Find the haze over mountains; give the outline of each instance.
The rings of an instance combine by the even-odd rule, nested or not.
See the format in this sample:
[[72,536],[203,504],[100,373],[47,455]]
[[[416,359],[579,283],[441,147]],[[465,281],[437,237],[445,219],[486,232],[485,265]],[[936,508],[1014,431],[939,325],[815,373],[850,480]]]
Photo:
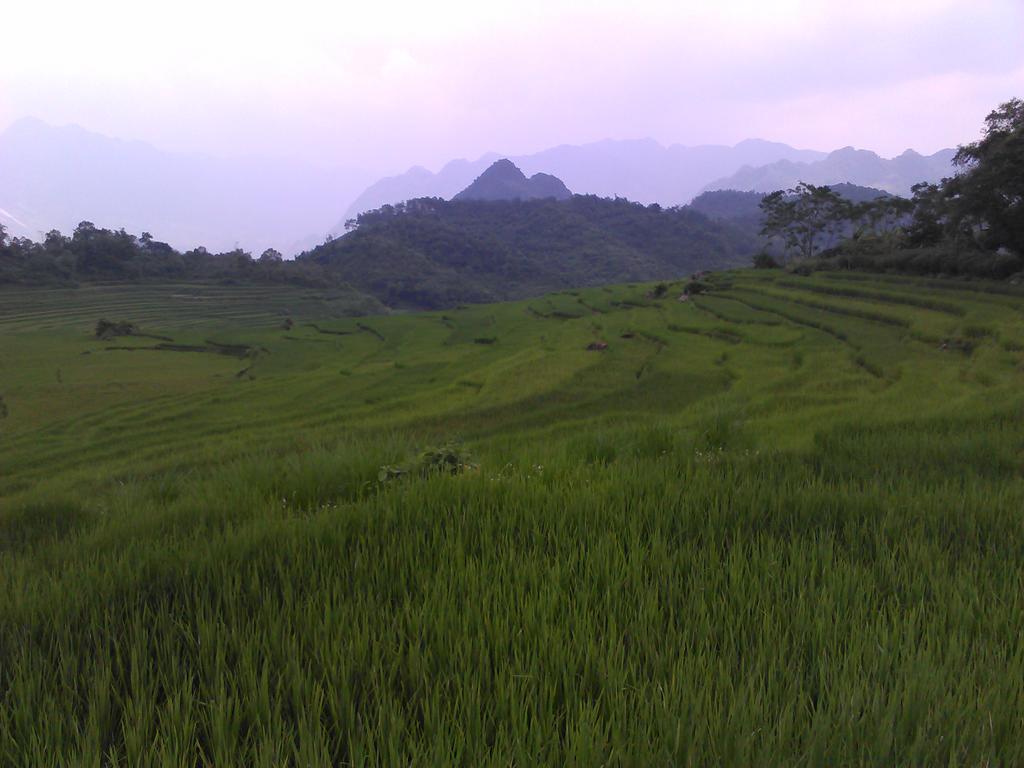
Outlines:
[[[829,153],[797,149],[784,144],[751,139],[731,147],[714,145],[691,147],[673,145],[666,147],[651,139],[622,141],[610,140],[578,146],[561,146],[530,155],[508,158],[527,174],[543,172],[558,176],[574,193],[625,198],[646,204],[657,203],[666,206],[686,204],[703,191],[725,189],[766,192],[792,187],[801,180],[825,186],[846,183],[880,189],[893,194],[909,196],[912,185],[923,181],[936,182],[952,174],[953,150],[947,149],[925,157],[909,149],[897,158],[885,159],[873,152],[849,147]],[[417,166],[400,175],[384,178],[368,187],[349,207],[344,219],[351,220],[361,212],[410,199],[429,197],[451,198],[500,157],[492,153],[473,161],[453,160],[436,173]],[[334,232],[343,231],[340,222]]]
[[289,162],[263,159],[228,159],[166,152],[141,142],[113,139],[75,126],[55,127],[34,119],[22,119],[0,134],[0,220],[12,235],[39,239],[41,234],[55,228],[69,234],[83,219],[111,229],[124,228],[134,235],[146,231],[182,250],[202,245],[214,252],[241,246],[258,254],[270,246],[288,254],[316,244],[354,194],[369,180],[364,172],[347,169],[328,170]]
[[890,159],[882,158],[873,152],[846,147],[831,153],[820,160],[809,162],[797,162],[785,159],[759,167],[744,167],[734,174],[711,183],[705,190],[729,190],[767,192],[793,187],[801,181],[818,185],[830,185],[846,183],[879,189],[899,196],[910,196],[912,187],[919,182],[935,183],[953,174],[952,161],[955,151],[947,148],[926,157],[909,149],[897,157]]
[[[509,160],[529,175],[541,172],[555,175],[577,194],[592,194],[604,197],[623,197],[640,203],[670,205],[686,203],[711,181],[733,173],[745,166],[758,166],[782,160],[809,162],[826,158],[823,152],[796,149],[784,144],[751,139],[732,147],[715,145],[689,147],[678,145],[665,146],[651,139],[609,140],[576,146],[564,145],[528,155],[508,156]],[[344,219],[352,219],[360,213],[383,205],[421,197],[438,197],[449,199],[468,185],[500,156],[490,152],[474,161],[453,160],[436,173],[417,166],[403,174],[382,179],[368,187],[348,208]]]
[[[250,158],[228,159],[166,152],[144,143],[109,138],[76,126],[56,127],[27,117],[0,133],[0,219],[11,235],[37,239],[51,228],[70,233],[81,220],[136,234],[146,231],[182,250],[202,245],[215,252],[241,247],[257,254],[272,246],[288,256],[313,247],[328,235],[344,232],[344,222],[379,206],[422,197],[452,198],[482,175],[500,156],[490,153],[474,161],[454,160],[435,173],[417,167],[365,186],[372,177],[364,171],[320,168],[285,161]],[[703,190],[724,189],[767,191],[791,186],[801,180],[819,184],[852,183],[906,195],[913,184],[951,175],[951,149],[926,157],[911,151],[888,161],[871,152],[847,148],[828,154],[760,140],[748,140],[733,146],[665,146],[651,140],[609,140],[577,146],[563,145],[529,155],[509,157],[509,165],[522,169],[521,179],[497,181],[497,186],[529,184],[545,188],[542,194],[524,187],[518,197],[566,197],[570,191],[669,206],[687,203]],[[507,195],[479,190],[465,193],[483,199],[501,199]]]

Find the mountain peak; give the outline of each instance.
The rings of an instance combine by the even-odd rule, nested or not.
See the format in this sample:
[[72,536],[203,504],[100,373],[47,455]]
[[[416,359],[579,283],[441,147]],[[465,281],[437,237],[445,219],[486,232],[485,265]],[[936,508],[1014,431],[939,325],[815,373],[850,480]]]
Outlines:
[[506,158],[501,158],[492,163],[477,180],[498,180],[512,182],[526,181],[527,177],[522,172],[513,162]]
[[852,146],[845,146],[845,147],[835,150],[829,154],[828,158],[867,158],[878,157],[878,155],[870,150],[858,149]]
[[549,174],[538,173],[528,178],[515,164],[505,157],[494,162],[470,185],[453,197],[457,200],[521,200],[551,198],[562,200],[570,198],[572,194],[561,180]]

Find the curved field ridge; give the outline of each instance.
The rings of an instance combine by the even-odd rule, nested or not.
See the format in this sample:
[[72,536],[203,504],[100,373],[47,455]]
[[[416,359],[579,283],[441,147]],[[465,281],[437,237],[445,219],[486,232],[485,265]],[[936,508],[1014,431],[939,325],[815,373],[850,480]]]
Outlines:
[[[100,286],[74,290],[0,290],[0,636],[0,765],[260,766],[421,765],[1017,765],[1024,754],[1024,302],[1011,288],[862,275],[789,275],[775,270],[712,274],[710,293],[680,301],[685,282],[590,289],[437,313],[352,317],[368,308],[356,294],[231,286]],[[453,475],[415,471],[421,450],[452,445],[466,471]],[[171,340],[156,352],[152,337],[93,338],[101,316]]]

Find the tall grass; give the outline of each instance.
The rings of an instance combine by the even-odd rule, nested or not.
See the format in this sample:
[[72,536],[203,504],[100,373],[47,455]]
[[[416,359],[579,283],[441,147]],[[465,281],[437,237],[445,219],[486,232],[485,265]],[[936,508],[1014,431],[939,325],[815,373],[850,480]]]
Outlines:
[[[611,307],[601,315],[605,352],[588,352],[590,320],[535,316],[521,304],[449,312],[445,324],[417,317],[373,318],[376,333],[346,334],[342,348],[297,347],[277,330],[249,331],[269,351],[253,382],[238,382],[225,361],[185,355],[173,387],[112,357],[110,375],[137,376],[123,395],[90,389],[89,357],[72,335],[43,337],[81,404],[50,416],[33,408],[29,389],[44,378],[31,364],[11,384],[12,417],[20,419],[0,446],[0,765],[1015,765],[1024,762],[1024,406],[1018,357],[994,339],[1017,338],[1017,312],[964,308],[955,326],[991,328],[970,358],[903,339],[904,328],[806,305],[791,306],[778,283],[768,297],[757,273],[735,273],[731,287],[705,300],[735,321],[672,301],[637,307],[643,287],[581,292],[582,300]],[[386,475],[381,465],[407,465],[429,446],[465,437],[475,460],[454,473]],[[878,381],[833,334],[840,332],[902,375]],[[769,318],[792,334],[793,344],[772,347],[778,326],[747,322],[736,344],[714,330],[724,322]],[[482,315],[500,345],[473,344]],[[647,337],[671,339],[655,356]],[[671,325],[703,332],[671,337]],[[14,345],[22,361],[37,347]]]

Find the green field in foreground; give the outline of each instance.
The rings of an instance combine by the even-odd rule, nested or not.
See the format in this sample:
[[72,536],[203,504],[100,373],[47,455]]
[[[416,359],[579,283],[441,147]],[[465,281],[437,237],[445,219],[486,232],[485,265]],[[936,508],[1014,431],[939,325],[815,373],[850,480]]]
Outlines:
[[[0,291],[0,392],[9,413],[0,422],[0,764],[13,766],[626,765],[1020,765],[1024,756],[1024,293],[1011,286],[880,277],[744,271],[714,275],[710,294],[680,302],[681,282],[654,299],[651,285],[588,289],[513,303],[418,314],[348,317],[356,297],[289,288],[146,286]],[[421,472],[423,449],[452,443],[464,466],[460,473]],[[137,322],[143,335],[98,341],[91,332],[99,318]]]

